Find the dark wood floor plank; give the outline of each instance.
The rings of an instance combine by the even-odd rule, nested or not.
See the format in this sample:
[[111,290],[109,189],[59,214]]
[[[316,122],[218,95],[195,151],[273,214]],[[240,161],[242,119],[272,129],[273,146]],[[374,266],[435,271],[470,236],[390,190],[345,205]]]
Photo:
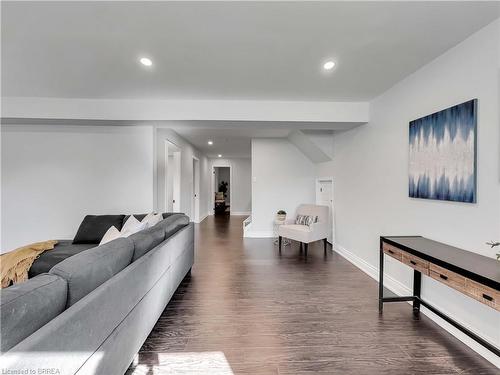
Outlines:
[[242,217],[209,217],[196,228],[196,258],[191,277],[182,283],[143,346],[127,375],[182,374],[250,374],[254,375],[319,374],[442,374],[499,374],[497,369],[424,316],[414,318],[410,307],[405,303],[387,305],[382,316],[378,314],[377,283],[337,254],[330,252],[324,257],[322,243],[311,245],[306,259],[296,243],[284,248],[280,255],[271,239],[242,239]]

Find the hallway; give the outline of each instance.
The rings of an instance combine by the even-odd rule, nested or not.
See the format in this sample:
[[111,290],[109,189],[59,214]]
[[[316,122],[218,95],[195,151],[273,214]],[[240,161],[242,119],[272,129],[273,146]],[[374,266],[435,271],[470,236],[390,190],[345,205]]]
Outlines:
[[284,247],[281,256],[271,239],[242,239],[242,222],[245,217],[211,216],[196,226],[195,243],[196,258],[191,278],[185,280],[173,297],[126,375],[153,374],[352,374],[496,374],[498,370],[424,316],[417,320],[413,318],[411,307],[405,303],[387,305],[382,316],[378,314],[377,283],[336,253],[329,252],[325,258],[321,242],[310,246],[307,260],[300,254],[297,243]]

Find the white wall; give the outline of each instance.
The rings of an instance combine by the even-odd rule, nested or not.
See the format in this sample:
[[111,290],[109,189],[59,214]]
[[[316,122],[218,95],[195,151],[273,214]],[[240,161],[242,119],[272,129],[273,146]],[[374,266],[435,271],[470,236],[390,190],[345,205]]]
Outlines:
[[[248,214],[252,211],[251,178],[251,167],[252,163],[250,158],[218,158],[216,159],[209,159],[209,173],[211,173],[213,166],[230,166],[232,175],[231,198],[231,214]],[[213,214],[213,196],[209,200],[209,212]]]
[[2,195],[2,236],[1,251],[5,252],[35,241],[51,239],[69,239],[73,238],[85,214],[135,213],[152,211],[153,198],[153,132],[151,127],[130,127],[39,125],[35,126],[21,125],[3,125],[2,130],[1,148],[2,179],[1,183]]
[[294,217],[294,213],[298,205],[302,203],[315,203],[315,165],[295,146],[286,139],[252,139],[252,221],[249,236],[261,237],[272,236],[273,222],[277,211],[281,209],[285,210],[289,218]]
[[[494,257],[494,251],[484,245],[487,240],[500,240],[499,127],[499,94],[498,77],[499,21],[474,35],[398,84],[371,103],[371,120],[369,124],[334,136],[334,161],[318,165],[317,174],[334,176],[334,201],[336,212],[337,244],[378,269],[378,243],[380,235],[421,235],[490,257]],[[473,98],[479,98],[478,127],[478,204],[469,204],[413,199],[408,198],[408,125],[409,121]],[[436,282],[424,277],[422,294],[425,299],[500,347],[500,316],[498,312]],[[388,258],[387,273],[409,288],[412,278],[410,269]]]
[[181,153],[180,200],[180,211],[190,216],[192,212],[193,182],[193,157],[199,158],[200,164],[200,197],[199,201],[200,209],[200,219],[202,220],[208,214],[209,186],[211,180],[208,170],[208,159],[193,146],[173,130],[165,128],[156,128],[156,155],[157,155],[155,179],[154,207],[159,211],[163,211],[165,207],[165,193],[165,140],[170,141],[179,148]]

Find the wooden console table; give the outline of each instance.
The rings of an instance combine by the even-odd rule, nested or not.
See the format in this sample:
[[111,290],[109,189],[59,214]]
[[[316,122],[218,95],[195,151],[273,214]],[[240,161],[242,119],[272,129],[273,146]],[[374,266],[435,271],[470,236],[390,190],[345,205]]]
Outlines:
[[[496,260],[419,236],[381,236],[380,241],[379,294],[379,312],[383,312],[383,303],[390,302],[412,301],[414,314],[419,315],[421,305],[425,307],[500,357],[500,350],[495,346],[461,325],[457,322],[428,303],[421,298],[421,274],[426,275],[500,312],[500,264]],[[383,277],[384,273],[384,255],[387,255],[414,269],[413,290],[413,296],[398,296],[384,297]]]

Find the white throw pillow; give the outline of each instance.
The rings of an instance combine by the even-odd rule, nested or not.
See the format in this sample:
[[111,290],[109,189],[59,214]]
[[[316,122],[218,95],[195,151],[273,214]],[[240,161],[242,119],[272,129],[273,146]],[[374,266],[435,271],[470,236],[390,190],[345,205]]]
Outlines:
[[145,216],[141,222],[142,223],[147,223],[147,226],[148,228],[153,226],[160,222],[163,218],[163,217],[161,213],[157,214],[151,213],[146,216]]
[[138,221],[132,214],[127,220],[123,226],[121,232],[121,237],[127,237],[137,232],[146,228],[147,227],[147,223],[143,223]]
[[118,238],[121,237],[121,234],[115,226],[111,226],[104,235],[99,244],[99,246]]

